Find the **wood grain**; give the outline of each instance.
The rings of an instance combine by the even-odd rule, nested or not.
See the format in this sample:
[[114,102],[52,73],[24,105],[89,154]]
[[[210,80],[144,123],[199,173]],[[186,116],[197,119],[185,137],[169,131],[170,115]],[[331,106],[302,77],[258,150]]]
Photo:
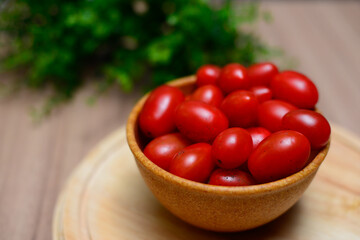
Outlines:
[[[333,126],[332,146],[330,151],[314,180],[299,202],[284,215],[273,222],[259,228],[241,233],[229,234],[222,234],[205,231],[191,226],[183,222],[172,215],[155,199],[143,181],[137,169],[132,155],[126,143],[124,130],[120,129],[103,141],[93,150],[76,170],[68,182],[59,201],[54,220],[53,240],[96,240],[105,239],[109,240],[124,239],[231,239],[236,238],[279,239],[356,239],[360,237],[359,219],[360,219],[360,149],[360,141],[344,130]],[[333,179],[335,174],[341,174],[342,178]]]
[[320,98],[318,106],[331,121],[345,126],[360,135],[360,129],[358,125],[360,121],[360,93],[360,83],[359,79],[360,73],[360,50],[360,24],[351,24],[356,22],[360,22],[360,1],[286,1],[264,1],[262,5],[264,9],[269,9],[274,16],[274,20],[273,24],[267,24],[263,23],[258,26],[258,31],[264,40],[274,46],[281,47],[289,57],[296,57],[298,65],[297,69],[307,75],[318,85]]
[[[88,107],[85,103],[93,88],[87,85],[71,103],[59,109],[49,118],[40,125],[34,125],[28,113],[31,106],[41,104],[44,94],[24,91],[13,97],[2,99],[0,105],[0,239],[23,240],[37,239],[46,240],[51,239],[51,220],[56,199],[64,182],[74,167],[95,144],[109,133],[124,123],[131,108],[140,94],[128,95],[120,93],[117,89],[112,90],[93,107]],[[274,18],[273,24],[261,24],[256,27],[262,38],[273,45],[283,48],[288,55],[297,59],[299,63],[299,69],[314,79],[320,89],[320,108],[331,121],[343,126],[360,136],[359,122],[360,84],[359,77],[360,53],[359,49],[360,35],[360,1],[264,1],[263,8],[271,11]],[[9,74],[1,74],[0,82],[12,81],[13,76]]]

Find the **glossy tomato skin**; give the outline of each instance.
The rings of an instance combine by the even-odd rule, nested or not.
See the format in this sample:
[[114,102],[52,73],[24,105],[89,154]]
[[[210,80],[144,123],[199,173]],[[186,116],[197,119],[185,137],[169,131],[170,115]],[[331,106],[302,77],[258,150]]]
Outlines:
[[253,146],[252,139],[249,133],[245,129],[239,128],[229,128],[219,134],[214,141],[212,147],[212,152],[213,156],[216,160],[216,164],[220,167],[226,169],[231,169],[236,168],[242,165],[248,158],[252,151]]
[[[252,139],[253,145],[253,150],[267,137],[272,134],[271,133],[271,132],[264,128],[260,127],[254,127],[246,129],[250,135]],[[248,166],[248,162],[246,161],[238,168],[243,171],[249,172]]]
[[144,105],[139,117],[139,124],[140,128],[144,134],[148,137],[153,138],[175,131],[176,128],[174,120],[174,116],[175,110],[181,102],[183,102],[185,98],[184,94],[177,88],[170,86],[164,85],[157,88],[151,92],[147,100]]
[[249,91],[243,90],[239,90],[229,94],[223,101],[220,108],[227,117],[229,121],[231,127],[238,127],[247,128],[256,125],[257,121],[258,101],[253,93]]
[[282,121],[282,128],[285,129],[294,130],[299,132],[303,134],[307,137],[311,144],[312,149],[319,149],[323,147],[328,143],[330,136],[331,132],[331,128],[329,123],[324,116],[319,113],[310,110],[301,109],[295,110],[290,112],[285,115]]
[[215,107],[199,101],[186,101],[180,104],[175,113],[175,123],[180,132],[186,137],[196,142],[212,142],[217,135],[228,127],[228,121],[226,117],[219,109]]
[[233,169],[229,170],[219,168],[219,169],[214,170],[210,177],[209,184],[213,185],[226,186],[247,186],[256,184],[256,183],[253,177],[248,173],[237,169]]
[[181,150],[192,143],[186,138],[179,133],[171,133],[156,138],[146,145],[144,152],[145,156],[158,166],[165,170],[168,170],[171,161],[176,154]]
[[256,149],[259,144],[266,138],[271,135],[271,132],[264,128],[260,127],[255,127],[251,128],[248,128],[247,130],[249,133],[252,139],[253,143],[253,150]]
[[286,101],[300,108],[310,109],[314,108],[318,100],[318,91],[315,85],[309,78],[302,74],[294,71],[284,71],[275,76],[271,82],[271,90],[272,88],[274,98]]
[[209,65],[204,65],[199,68],[196,74],[197,79],[196,82],[196,83],[198,87],[206,85],[211,84],[215,85],[218,78],[220,74],[221,70],[219,67],[214,65],[208,64]]
[[214,160],[211,154],[211,145],[204,143],[198,143],[189,146],[178,152],[170,163],[169,172],[177,176],[193,181],[205,183],[210,176],[215,166]]
[[219,107],[224,97],[222,92],[217,86],[213,85],[207,85],[200,87],[194,91],[195,92],[191,95],[190,100],[199,101],[212,105],[216,107]]
[[278,68],[273,64],[269,62],[266,62],[262,63],[258,63],[251,65],[248,69],[248,76],[250,80],[252,86],[269,86],[271,81],[274,76],[278,74]]
[[250,86],[250,81],[247,75],[247,71],[245,67],[239,64],[235,63],[232,63],[227,65],[222,69],[217,84],[223,92],[227,94],[233,91],[243,89],[248,89]]
[[289,130],[285,130],[274,133],[261,142],[257,148],[251,154],[248,161],[248,167],[252,175],[258,182],[262,183],[274,181],[291,175],[301,170],[306,164],[310,154],[310,144],[307,138],[302,134],[296,131]]
[[263,127],[272,132],[274,132],[278,131],[282,129],[282,118],[289,112],[297,109],[295,106],[289,103],[279,100],[270,100],[260,104],[260,105],[258,109],[258,122],[261,127]]
[[249,89],[251,90],[249,91],[253,92],[253,93],[257,99],[259,103],[263,103],[264,102],[272,99],[272,93],[271,89],[265,86],[255,86]]

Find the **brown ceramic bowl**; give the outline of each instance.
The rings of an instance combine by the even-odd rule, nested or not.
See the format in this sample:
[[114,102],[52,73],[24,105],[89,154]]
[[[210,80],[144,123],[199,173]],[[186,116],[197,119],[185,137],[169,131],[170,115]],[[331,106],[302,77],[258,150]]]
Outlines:
[[[243,187],[232,187],[216,186],[194,182],[176,176],[160,168],[150,161],[142,152],[143,145],[138,126],[138,116],[148,96],[147,94],[136,104],[129,117],[127,125],[127,138],[129,146],[135,158],[137,166],[144,180],[155,196],[161,203],[166,208],[175,215],[186,222],[198,227],[209,230],[225,232],[241,231],[257,227],[273,220],[281,215],[297,202],[310,183],[313,179],[319,167],[323,161],[329,149],[329,144],[315,156],[307,166],[302,170],[290,176],[280,180],[263,184]],[[185,93],[190,93],[195,87],[195,77],[191,76],[170,82],[169,85],[178,87]]]

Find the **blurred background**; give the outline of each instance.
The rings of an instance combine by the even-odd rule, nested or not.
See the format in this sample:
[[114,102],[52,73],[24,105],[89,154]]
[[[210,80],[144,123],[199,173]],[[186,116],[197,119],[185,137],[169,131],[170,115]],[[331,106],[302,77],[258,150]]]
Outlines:
[[269,60],[275,62],[283,70],[291,68],[306,74],[318,87],[320,94],[319,108],[335,127],[340,126],[359,136],[360,106],[360,1],[260,1],[256,2],[232,1],[214,1],[210,4],[203,0],[183,1],[146,0],[142,1],[109,0],[49,1],[42,3],[32,0],[0,1],[0,89],[1,93],[0,108],[0,239],[50,239],[52,215],[57,196],[70,173],[92,147],[112,131],[123,126],[133,105],[142,94],[153,87],[180,76],[191,75],[204,63],[224,64],[235,61],[247,66],[255,62]]

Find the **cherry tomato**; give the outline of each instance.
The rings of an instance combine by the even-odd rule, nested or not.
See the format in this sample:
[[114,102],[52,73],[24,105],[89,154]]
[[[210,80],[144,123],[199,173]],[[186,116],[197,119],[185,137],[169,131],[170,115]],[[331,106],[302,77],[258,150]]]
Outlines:
[[235,63],[232,63],[227,65],[222,69],[217,84],[224,93],[229,93],[236,90],[243,89],[248,89],[250,86],[250,81],[247,75],[246,68],[243,66],[239,64]]
[[238,167],[242,165],[247,159],[251,153],[253,146],[252,139],[249,133],[245,129],[239,128],[229,128],[219,134],[214,141],[212,147],[212,154],[216,160],[216,164],[220,167],[226,169],[230,169]]
[[212,65],[203,65],[203,66],[199,68],[196,74],[197,78],[196,82],[198,87],[203,86],[209,84],[213,84],[215,85],[218,78],[220,74],[221,70],[218,66]]
[[330,125],[324,116],[319,113],[309,110],[304,110],[300,109],[296,110],[290,112],[285,115],[282,121],[282,129],[288,129],[297,131],[303,134],[307,137],[310,142],[313,149],[319,149],[323,147],[327,144],[330,137],[331,130]]
[[195,91],[191,96],[190,98],[191,100],[200,101],[216,107],[219,107],[223,99],[223,94],[222,92],[217,86],[213,85],[206,85],[201,87],[200,87],[197,89]]
[[260,105],[258,109],[258,122],[260,126],[265,128],[272,132],[278,131],[282,129],[282,119],[284,115],[293,110],[296,110],[297,108],[291,104],[280,100],[270,100],[260,104]]
[[269,86],[271,81],[274,76],[278,74],[278,70],[276,66],[273,64],[269,62],[265,62],[263,63],[259,63],[251,65],[248,69],[248,75],[252,86],[261,86],[261,85],[265,86]]
[[255,127],[247,129],[252,139],[253,143],[253,151],[260,143],[261,142],[270,135],[271,135],[271,132],[264,128],[260,127]]
[[250,173],[248,172],[250,172],[248,168],[248,161],[245,161],[238,169],[242,171]]
[[184,101],[185,96],[179,89],[171,86],[164,85],[157,88],[152,92],[150,94],[147,100],[144,105],[139,117],[139,122],[140,128],[145,135],[152,138],[158,137],[165,134],[175,131],[176,128],[174,120],[174,113],[176,108],[180,103]]
[[251,90],[249,91],[253,92],[259,103],[261,103],[272,99],[272,92],[270,88],[263,86],[255,86],[249,89]]
[[315,157],[319,154],[319,151],[318,150],[314,150],[312,149],[310,153],[310,155],[306,163],[306,165],[313,161]]
[[191,140],[193,140],[196,142],[211,142],[217,135],[228,127],[228,121],[225,115],[217,108],[213,106],[197,101],[186,101],[179,105],[175,113],[175,123],[180,132],[185,136]]
[[214,161],[211,154],[211,145],[204,143],[198,143],[189,146],[178,152],[170,163],[169,172],[180,177],[190,180],[200,182],[206,182],[210,176],[215,166]]
[[243,90],[239,90],[229,94],[223,101],[220,108],[227,117],[230,123],[230,126],[235,127],[239,127],[246,128],[256,125],[257,119],[258,101],[253,93],[249,91]]
[[256,184],[255,180],[253,178],[250,174],[243,171],[237,169],[233,169],[229,170],[218,168],[220,169],[217,169],[212,173],[210,177],[209,184],[213,185],[228,186],[247,186]]
[[145,156],[147,157],[154,163],[163,169],[168,170],[171,161],[175,155],[177,153],[181,150],[187,146],[191,144],[191,142],[179,133],[172,133],[165,135],[161,136],[154,139],[145,147],[144,152]]
[[305,166],[310,154],[310,144],[307,138],[302,134],[298,132],[290,130],[285,130],[274,133],[261,142],[257,148],[251,154],[248,161],[248,167],[253,177],[259,182],[263,183],[277,180],[288,176],[301,170]]
[[275,76],[271,82],[271,90],[272,88],[274,98],[286,101],[300,108],[305,108],[309,109],[313,109],[318,100],[318,91],[314,83],[308,78],[304,75],[300,73],[292,71],[284,71]]

